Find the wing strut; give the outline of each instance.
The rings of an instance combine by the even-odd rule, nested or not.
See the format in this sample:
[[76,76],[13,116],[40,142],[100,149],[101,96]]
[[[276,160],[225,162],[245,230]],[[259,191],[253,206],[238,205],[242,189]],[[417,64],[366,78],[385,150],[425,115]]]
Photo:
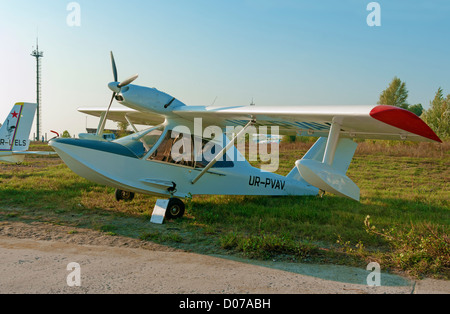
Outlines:
[[128,116],[128,114],[125,114],[124,116],[126,120],[133,129],[135,132],[136,133],[138,133],[138,130],[135,126],[131,121]]
[[102,137],[103,135],[106,122],[106,112],[103,112],[100,117],[100,119],[99,124],[97,130],[97,134],[95,135]]
[[221,150],[209,163],[201,172],[196,178],[191,181],[192,184],[194,184],[212,167],[216,164],[216,162],[220,160],[223,156],[230,148],[234,146],[234,144],[235,140],[245,133],[246,130],[251,126],[256,123],[256,119],[252,119],[230,142],[226,145],[226,147]]

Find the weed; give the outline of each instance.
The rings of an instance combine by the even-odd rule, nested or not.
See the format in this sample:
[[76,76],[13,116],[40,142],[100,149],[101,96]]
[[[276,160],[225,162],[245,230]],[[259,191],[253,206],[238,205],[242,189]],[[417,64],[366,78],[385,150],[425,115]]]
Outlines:
[[352,254],[364,255],[365,251],[365,247],[362,241],[358,241],[354,246],[351,242],[352,241],[345,241],[340,237],[342,236],[338,235],[338,239],[336,242],[343,250],[345,253]]
[[396,226],[380,230],[371,224],[370,216],[367,216],[364,223],[367,232],[373,235],[382,237],[392,246],[392,251],[384,256],[384,260],[387,265],[405,270],[416,276],[423,275],[429,275],[444,274],[448,277],[450,270],[450,240],[449,235],[445,233],[444,228],[425,223],[414,225],[411,223],[409,230]]

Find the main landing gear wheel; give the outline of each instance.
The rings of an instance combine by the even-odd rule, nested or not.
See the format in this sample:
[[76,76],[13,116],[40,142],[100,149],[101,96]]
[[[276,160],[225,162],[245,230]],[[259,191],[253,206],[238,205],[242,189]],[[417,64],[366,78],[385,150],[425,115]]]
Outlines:
[[123,201],[121,200],[128,202],[133,200],[135,195],[135,193],[121,190],[117,189],[115,193],[115,197],[117,201]]
[[165,215],[166,219],[177,219],[182,218],[185,212],[185,205],[180,199],[176,198],[170,198],[169,201]]

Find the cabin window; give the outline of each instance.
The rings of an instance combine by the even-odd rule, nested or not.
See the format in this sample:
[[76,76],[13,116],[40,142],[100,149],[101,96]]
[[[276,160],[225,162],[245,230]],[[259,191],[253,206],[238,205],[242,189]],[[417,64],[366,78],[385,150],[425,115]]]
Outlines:
[[[165,162],[189,167],[196,168],[204,168],[215,156],[223,148],[218,144],[213,144],[209,139],[202,139],[201,151],[196,154],[198,158],[194,158],[194,136],[187,134],[180,133],[169,130],[166,134],[160,145],[157,148],[150,156],[147,160]],[[223,161],[221,160],[215,164],[213,168],[233,167],[234,165],[232,161]]]
[[[217,143],[213,143],[211,140],[203,138],[202,141],[202,149],[200,154],[199,152],[195,165],[196,168],[205,168],[214,157],[222,150],[222,146]],[[227,154],[226,154],[217,162],[216,162],[213,168],[229,168],[234,166],[233,161],[227,160]]]
[[170,130],[166,134],[163,140],[156,150],[152,153],[148,160],[158,161],[165,162],[187,166],[192,167],[194,166],[193,158],[192,150],[193,152],[193,144],[189,135],[187,135]]

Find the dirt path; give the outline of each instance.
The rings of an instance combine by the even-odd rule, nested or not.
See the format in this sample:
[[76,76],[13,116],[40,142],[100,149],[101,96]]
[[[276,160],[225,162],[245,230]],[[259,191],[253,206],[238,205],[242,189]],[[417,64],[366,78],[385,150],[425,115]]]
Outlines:
[[[430,280],[415,282],[397,276],[382,274],[382,287],[370,287],[364,284],[368,272],[364,270],[340,266],[326,265],[309,265],[269,262],[259,263],[216,256],[210,256],[186,252],[161,245],[123,237],[105,235],[95,231],[36,223],[30,225],[22,223],[2,222],[0,226],[0,293],[108,293],[171,294],[175,293],[184,294],[290,294],[337,293],[349,294],[360,293],[450,293],[450,283],[446,281],[436,281]],[[76,262],[80,267],[81,287],[68,287],[67,278],[72,270],[67,270],[68,263]]]

